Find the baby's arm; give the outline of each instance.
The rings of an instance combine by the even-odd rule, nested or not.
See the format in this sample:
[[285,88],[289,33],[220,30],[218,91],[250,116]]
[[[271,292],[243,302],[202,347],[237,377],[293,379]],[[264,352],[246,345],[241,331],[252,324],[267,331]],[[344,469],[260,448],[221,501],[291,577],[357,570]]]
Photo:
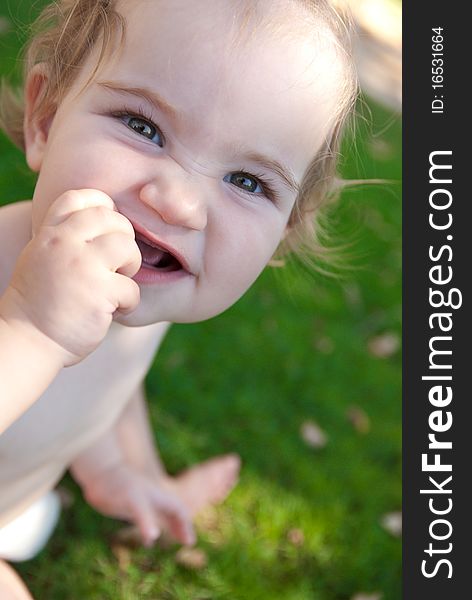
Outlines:
[[135,524],[138,528],[145,544],[152,544],[159,535],[162,527],[166,528],[176,540],[186,544],[192,544],[195,538],[191,517],[180,498],[165,485],[166,474],[157,453],[149,423],[143,388],[141,385],[133,396],[114,427],[92,446],[78,457],[71,466],[71,473],[80,485],[87,501],[99,511],[109,516],[126,520]]
[[29,407],[46,389],[56,376],[63,366],[63,356],[58,346],[51,341],[34,327],[21,320],[6,319],[2,317],[2,303],[8,301],[5,294],[0,300],[0,434],[5,429]]
[[134,239],[134,231],[131,224],[125,217],[114,210],[114,203],[107,195],[97,190],[76,190],[67,192],[53,202],[33,238],[25,247],[19,257],[10,283],[0,299],[0,433],[28,408],[44,391],[62,367],[73,365],[83,359],[97,347],[106,335],[115,311],[130,312],[139,304],[139,287],[131,278],[140,268],[141,256]]

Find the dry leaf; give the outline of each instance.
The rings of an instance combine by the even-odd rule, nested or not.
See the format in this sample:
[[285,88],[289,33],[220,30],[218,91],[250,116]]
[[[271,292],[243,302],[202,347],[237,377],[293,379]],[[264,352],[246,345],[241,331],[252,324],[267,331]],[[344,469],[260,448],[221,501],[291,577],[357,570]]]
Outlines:
[[287,536],[288,541],[295,546],[299,547],[303,545],[305,540],[305,537],[303,531],[299,528],[293,528],[288,531]]
[[365,411],[361,408],[357,406],[351,406],[348,410],[346,414],[349,421],[353,426],[356,431],[361,434],[367,434],[370,430],[370,421],[369,417]]
[[380,523],[383,528],[394,537],[400,537],[402,534],[402,513],[398,511],[394,512],[388,513],[382,516]]
[[384,594],[380,593],[359,593],[354,596],[353,596],[351,600],[382,600]]
[[397,333],[387,332],[369,340],[368,345],[369,352],[376,357],[381,358],[387,358],[395,354],[400,347],[400,338]]
[[119,568],[122,572],[127,570],[131,563],[131,553],[129,548],[123,545],[117,544],[112,544],[111,549],[118,562]]
[[189,569],[196,570],[200,570],[206,567],[208,563],[208,558],[206,553],[202,549],[182,547],[175,555],[175,559],[177,563]]
[[319,426],[315,421],[310,420],[302,423],[300,430],[300,434],[304,442],[310,447],[319,449],[325,447],[327,443],[327,435]]
[[335,348],[335,345],[332,339],[326,336],[325,336],[315,340],[314,345],[319,352],[323,354],[332,354]]

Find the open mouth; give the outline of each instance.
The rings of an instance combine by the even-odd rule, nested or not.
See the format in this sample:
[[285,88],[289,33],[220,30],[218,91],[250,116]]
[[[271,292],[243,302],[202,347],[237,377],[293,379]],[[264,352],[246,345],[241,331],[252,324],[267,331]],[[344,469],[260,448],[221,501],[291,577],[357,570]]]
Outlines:
[[178,259],[174,255],[155,244],[143,236],[143,235],[135,231],[136,241],[142,256],[142,266],[160,271],[161,272],[171,272],[185,269],[184,268]]

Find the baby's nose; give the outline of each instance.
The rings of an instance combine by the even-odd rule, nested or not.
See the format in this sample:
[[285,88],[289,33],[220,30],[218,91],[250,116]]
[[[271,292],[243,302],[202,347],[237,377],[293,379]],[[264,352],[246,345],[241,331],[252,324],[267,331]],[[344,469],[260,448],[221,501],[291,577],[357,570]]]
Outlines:
[[158,213],[162,220],[171,225],[178,226],[201,231],[207,226],[207,209],[201,191],[192,186],[192,182],[188,180],[184,184],[181,182],[160,180],[147,183],[141,190],[139,196],[141,201]]

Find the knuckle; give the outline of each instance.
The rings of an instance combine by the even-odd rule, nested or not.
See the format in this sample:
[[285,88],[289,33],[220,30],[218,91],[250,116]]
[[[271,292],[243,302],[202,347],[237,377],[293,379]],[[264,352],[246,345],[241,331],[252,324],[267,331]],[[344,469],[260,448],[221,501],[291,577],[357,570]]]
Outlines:
[[93,207],[94,217],[102,221],[106,220],[109,217],[110,213],[110,209],[107,207],[103,205],[100,205]]
[[134,229],[129,219],[122,214],[118,212],[115,212],[114,214],[117,221],[123,229],[126,229],[126,235],[128,235],[132,236],[134,242],[134,240],[135,234]]
[[49,215],[54,215],[63,211],[69,209],[74,209],[77,205],[78,201],[78,197],[75,192],[75,190],[68,190],[56,198],[49,207],[47,211]]
[[110,196],[104,192],[100,190],[94,189],[87,189],[83,191],[95,201],[95,202],[99,203],[103,206],[105,206],[110,209],[114,209],[114,203]]
[[73,206],[80,207],[83,202],[83,198],[78,190],[68,190],[59,197],[57,201],[58,205],[62,205],[66,202]]
[[55,235],[50,238],[49,238],[47,242],[47,246],[51,248],[56,248],[62,245],[63,241],[62,239],[59,235]]
[[98,196],[96,197],[104,200],[102,201],[108,204],[113,204],[113,202],[110,196],[106,193],[100,190],[92,190],[92,193],[94,193]]
[[36,241],[40,248],[44,248],[47,250],[51,250],[53,251],[62,247],[64,242],[63,238],[57,230],[56,228],[42,228],[36,237]]
[[70,240],[64,236],[62,231],[51,227],[49,231],[42,231],[37,238],[37,251],[41,253],[47,261],[48,257],[51,259],[65,261],[71,250]]
[[63,193],[61,197],[69,199],[76,200],[82,197],[82,195],[80,191],[76,189],[69,189]]

